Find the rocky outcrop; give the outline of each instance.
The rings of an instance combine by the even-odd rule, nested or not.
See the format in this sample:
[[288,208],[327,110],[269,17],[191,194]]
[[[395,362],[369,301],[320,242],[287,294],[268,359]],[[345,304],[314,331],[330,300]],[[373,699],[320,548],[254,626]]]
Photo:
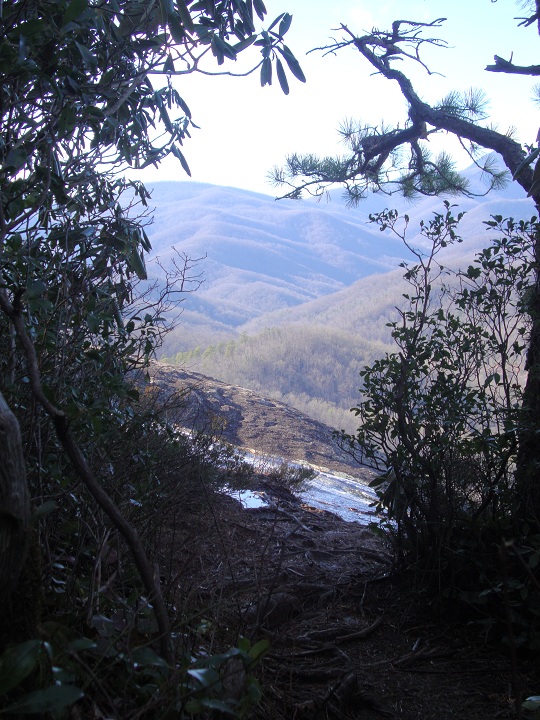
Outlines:
[[190,430],[211,430],[218,433],[223,440],[241,448],[263,454],[281,457],[287,461],[303,463],[337,472],[345,472],[360,477],[364,471],[338,444],[333,435],[333,429],[306,416],[281,402],[263,397],[251,390],[230,385],[197,373],[189,372],[170,365],[157,363],[152,366],[151,379],[154,386],[166,397],[171,397],[174,393],[184,392],[182,403],[174,411],[174,421]]

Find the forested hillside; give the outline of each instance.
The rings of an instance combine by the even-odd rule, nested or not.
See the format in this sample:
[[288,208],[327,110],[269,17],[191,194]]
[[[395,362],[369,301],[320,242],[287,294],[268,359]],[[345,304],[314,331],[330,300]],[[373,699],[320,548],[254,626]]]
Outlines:
[[[150,280],[162,285],[166,273],[186,258],[190,261],[182,288],[184,294],[176,296],[183,312],[176,333],[168,338],[164,352],[167,356],[218,340],[254,327],[270,327],[274,324],[271,313],[296,309],[319,298],[328,298],[369,275],[390,272],[412,256],[397,237],[379,231],[369,220],[369,215],[390,205],[409,215],[414,238],[418,239],[419,223],[441,209],[442,199],[428,197],[412,203],[397,196],[373,196],[355,208],[347,207],[340,192],[332,193],[328,202],[276,200],[274,196],[191,182],[154,183],[150,205],[155,209],[152,223],[145,227],[152,246],[147,269]],[[458,253],[470,255],[487,240],[483,222],[492,214],[526,218],[528,202],[523,191],[510,186],[486,197],[460,198],[459,205],[467,214],[463,222],[463,235],[466,241]],[[486,193],[474,166],[466,172],[476,192]]]
[[[283,402],[332,427],[355,430],[355,420],[349,410],[358,401],[359,371],[389,349],[390,333],[388,326],[403,302],[404,285],[399,264],[412,256],[398,236],[381,232],[369,221],[369,215],[391,203],[409,215],[412,245],[426,243],[419,233],[420,224],[442,209],[442,199],[429,197],[412,203],[401,198],[372,196],[355,208],[346,207],[340,194],[334,191],[328,203],[277,201],[272,197],[244,191],[186,182],[156,184],[152,197],[156,210],[153,224],[148,229],[154,253],[164,269],[179,255],[200,259],[187,281],[177,325],[164,339],[158,358],[235,385],[246,387]],[[525,218],[530,208],[524,191],[511,185],[485,196],[478,169],[473,165],[466,173],[478,197],[459,198],[459,208],[466,212],[459,228],[464,242],[447,248],[441,260],[451,267],[467,267],[478,249],[490,240],[484,222],[493,214]],[[154,264],[149,269],[159,281],[163,270]]]
[[219,377],[228,383],[248,388],[297,408],[307,415],[333,427],[354,430],[355,426],[347,411],[355,403],[359,367],[379,356],[384,349],[382,344],[356,342],[345,332],[321,327],[298,324],[264,331],[254,336],[245,335],[240,338],[178,354],[172,358],[175,364],[214,377]]
[[[342,291],[286,311],[279,311],[264,319],[273,324],[265,329],[260,318],[244,326],[242,333],[208,345],[200,345],[164,358],[180,367],[202,373],[242,387],[246,387],[286,403],[319,421],[340,429],[355,430],[356,424],[349,410],[357,401],[360,369],[387,351],[390,346],[390,333],[387,323],[396,316],[394,305],[400,301],[401,271],[396,271],[383,276],[371,276]],[[178,328],[165,340],[165,348],[174,346]]]

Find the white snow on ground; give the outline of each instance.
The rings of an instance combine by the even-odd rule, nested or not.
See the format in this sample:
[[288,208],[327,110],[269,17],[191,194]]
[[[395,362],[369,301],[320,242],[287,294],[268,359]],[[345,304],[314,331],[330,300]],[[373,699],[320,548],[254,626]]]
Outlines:
[[[315,508],[329,511],[341,517],[346,521],[367,524],[375,520],[377,516],[372,505],[376,500],[376,494],[372,488],[350,475],[343,473],[334,473],[322,469],[314,468],[316,474],[312,479],[305,481],[298,495],[303,502]],[[231,495],[241,501],[244,506],[249,508],[260,507],[266,504],[265,492],[255,492],[247,491],[231,491]],[[242,453],[243,459],[257,467],[269,468],[282,466],[285,461],[281,458],[277,457],[260,456],[254,453]]]

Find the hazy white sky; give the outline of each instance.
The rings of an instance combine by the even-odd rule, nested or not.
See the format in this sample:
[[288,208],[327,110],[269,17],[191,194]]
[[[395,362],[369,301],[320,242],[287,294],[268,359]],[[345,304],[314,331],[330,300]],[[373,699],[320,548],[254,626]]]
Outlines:
[[[292,152],[312,152],[320,155],[340,153],[341,147],[336,130],[346,117],[371,123],[405,121],[404,103],[394,84],[371,74],[367,63],[355,49],[343,49],[335,56],[323,57],[321,52],[306,54],[312,48],[328,44],[333,29],[344,23],[356,34],[367,32],[374,26],[386,30],[394,19],[430,21],[442,16],[448,19],[436,34],[450,44],[448,49],[427,48],[424,57],[430,68],[440,74],[429,75],[419,67],[400,65],[412,77],[417,90],[426,101],[435,102],[451,90],[466,90],[471,87],[482,88],[490,100],[491,121],[502,131],[515,125],[520,141],[534,143],[540,122],[537,108],[531,100],[535,78],[485,72],[484,67],[493,61],[494,53],[523,65],[537,63],[538,36],[536,26],[520,29],[515,18],[526,14],[514,0],[385,0],[265,0],[270,23],[280,12],[289,11],[294,19],[286,40],[303,68],[308,82],[304,85],[289,74],[290,95],[284,96],[276,79],[271,87],[261,88],[258,73],[247,78],[184,76],[175,80],[178,90],[191,109],[194,120],[200,127],[185,144],[183,150],[192,171],[192,180],[249,189],[269,194],[278,193],[267,182],[267,172]],[[159,168],[146,171],[143,177],[150,186],[153,180],[189,180],[176,160],[168,159]],[[253,49],[251,59],[258,60],[257,50]],[[230,63],[227,69],[235,70],[235,63]]]

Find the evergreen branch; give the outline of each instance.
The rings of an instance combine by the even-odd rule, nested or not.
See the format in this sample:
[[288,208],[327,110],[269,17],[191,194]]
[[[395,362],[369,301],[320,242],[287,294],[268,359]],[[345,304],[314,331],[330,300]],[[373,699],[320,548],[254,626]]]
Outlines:
[[486,66],[485,70],[492,72],[502,72],[511,74],[515,74],[536,76],[540,76],[540,65],[522,66],[516,65],[509,61],[504,59],[498,55],[494,55],[495,64]]
[[[327,172],[331,164],[327,160],[306,166],[296,158],[296,164],[288,160],[288,171],[274,174],[274,184],[288,185],[293,188],[285,197],[300,197],[302,191],[316,185],[319,196],[327,185],[335,183],[356,183],[356,200],[371,188],[378,192],[384,191],[379,175],[388,160],[405,147],[409,147],[410,159],[402,188],[409,194],[438,194],[442,192],[472,194],[468,191],[466,182],[445,162],[441,168],[426,163],[419,143],[434,132],[448,132],[459,139],[498,153],[513,176],[522,163],[526,155],[522,145],[507,135],[477,123],[471,118],[481,112],[481,97],[462,97],[460,107],[452,105],[432,106],[421,99],[408,76],[393,66],[393,60],[406,58],[419,63],[429,72],[419,54],[422,44],[442,44],[437,39],[421,37],[419,33],[424,27],[438,27],[443,18],[426,24],[400,20],[393,23],[391,32],[374,31],[369,35],[357,37],[343,24],[340,29],[346,36],[323,49],[328,53],[347,46],[354,46],[379,74],[397,83],[408,105],[408,124],[404,130],[394,129],[362,135],[353,140],[348,136],[353,154],[346,160],[335,165],[337,172]],[[517,179],[526,192],[536,197],[533,186],[533,170],[527,165]],[[500,174],[493,172],[494,182],[500,182]],[[304,177],[303,183],[292,182],[299,177]],[[366,189],[359,191],[358,183]]]

